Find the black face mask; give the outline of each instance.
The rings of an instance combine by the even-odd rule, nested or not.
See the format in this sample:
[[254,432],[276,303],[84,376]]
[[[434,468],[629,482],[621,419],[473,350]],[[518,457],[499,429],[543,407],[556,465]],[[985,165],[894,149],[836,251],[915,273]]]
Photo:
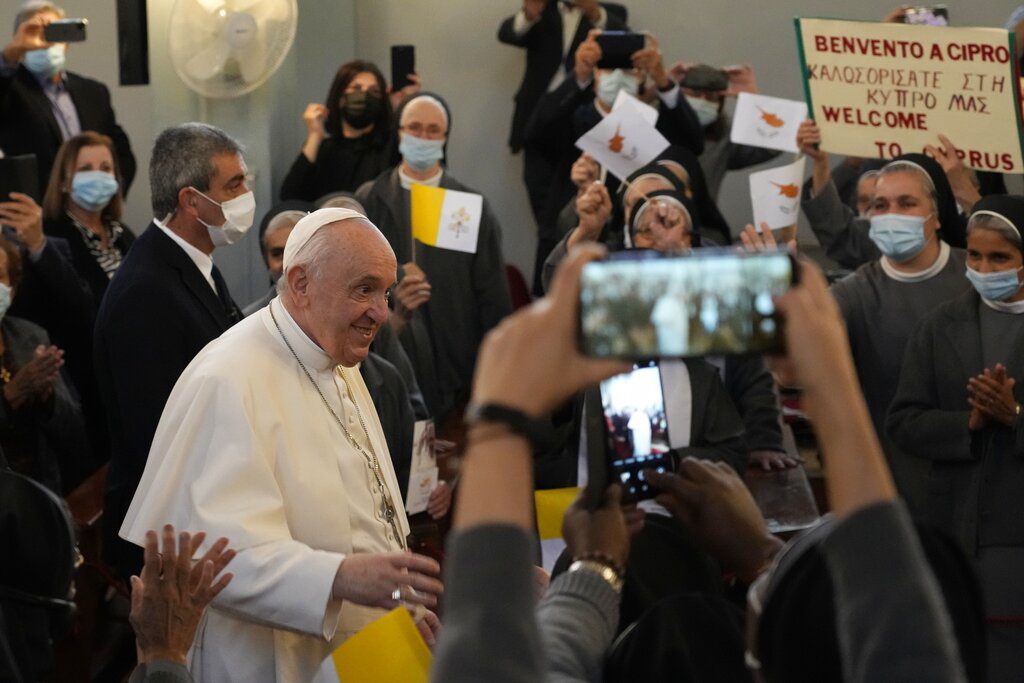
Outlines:
[[377,94],[361,91],[353,91],[344,95],[341,104],[341,114],[344,121],[355,128],[363,128],[375,122],[381,112],[383,105],[383,98]]

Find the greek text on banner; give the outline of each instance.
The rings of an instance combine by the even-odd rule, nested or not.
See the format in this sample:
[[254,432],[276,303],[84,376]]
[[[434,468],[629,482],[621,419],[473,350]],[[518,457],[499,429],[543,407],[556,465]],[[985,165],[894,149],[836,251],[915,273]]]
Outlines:
[[822,133],[822,149],[836,153],[873,158],[891,158],[908,152],[922,152],[927,144],[937,144],[939,133],[948,136],[959,149],[966,165],[974,169],[1004,173],[1024,173],[1020,111],[1020,87],[1015,74],[1013,34],[1001,29],[920,26],[900,24],[797,18],[796,27],[808,106]]

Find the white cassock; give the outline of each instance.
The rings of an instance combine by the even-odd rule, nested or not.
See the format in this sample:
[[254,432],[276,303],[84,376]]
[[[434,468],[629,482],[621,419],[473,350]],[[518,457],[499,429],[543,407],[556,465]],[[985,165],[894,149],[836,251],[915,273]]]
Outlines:
[[[328,355],[302,332],[277,299],[206,346],[185,370],[170,395],[158,427],[143,476],[119,535],[142,546],[146,531],[170,523],[180,530],[208,532],[202,553],[217,537],[226,536],[238,553],[227,569],[236,576],[209,608],[190,652],[189,667],[196,682],[249,681],[337,681],[329,655],[343,640],[386,612],[330,598],[338,566],[347,554],[399,551],[409,528],[386,442],[372,400],[357,368],[338,369]],[[397,512],[398,540],[381,512],[382,497],[368,461],[349,441],[284,343],[271,317],[272,313],[335,412],[367,452],[366,437],[377,457]],[[369,434],[364,433],[355,409],[357,404]]]

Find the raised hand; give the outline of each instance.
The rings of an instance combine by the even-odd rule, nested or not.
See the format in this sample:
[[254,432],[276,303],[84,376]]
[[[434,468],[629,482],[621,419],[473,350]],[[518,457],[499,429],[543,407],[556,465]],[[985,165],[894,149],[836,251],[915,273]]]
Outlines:
[[136,635],[139,661],[143,663],[165,660],[183,664],[206,606],[230,583],[234,575],[221,572],[235,556],[235,551],[228,549],[228,539],[220,538],[197,563],[193,564],[192,558],[205,539],[205,532],[200,532],[193,536],[187,532],[182,532],[175,543],[175,531],[173,525],[166,525],[162,532],[162,552],[158,551],[158,536],[156,531],[147,531],[144,552],[144,564],[141,576],[131,576],[131,609],[129,619]]

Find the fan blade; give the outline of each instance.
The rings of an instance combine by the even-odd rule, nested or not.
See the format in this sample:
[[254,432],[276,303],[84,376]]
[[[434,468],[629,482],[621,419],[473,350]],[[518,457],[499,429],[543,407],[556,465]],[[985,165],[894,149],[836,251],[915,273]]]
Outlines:
[[244,80],[249,83],[254,83],[263,78],[266,67],[266,54],[265,47],[262,40],[257,35],[257,39],[253,40],[244,48],[236,53],[236,57],[238,61],[240,72]]
[[222,7],[224,4],[223,0],[193,0],[193,2],[199,4],[208,13],[212,13]]
[[222,39],[216,39],[211,45],[193,56],[185,64],[185,71],[193,78],[199,80],[206,80],[213,77],[221,71],[230,53],[230,46]]
[[288,20],[291,14],[291,4],[290,0],[244,0],[245,8],[239,10],[249,12],[260,23],[271,21],[282,22]]

